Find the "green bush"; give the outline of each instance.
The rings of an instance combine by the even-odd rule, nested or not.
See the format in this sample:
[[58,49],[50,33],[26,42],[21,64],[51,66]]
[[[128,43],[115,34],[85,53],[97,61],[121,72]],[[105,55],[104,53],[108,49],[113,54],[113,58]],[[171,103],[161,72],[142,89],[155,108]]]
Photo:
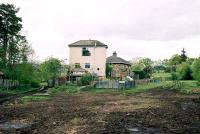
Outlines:
[[196,60],[195,60],[192,65],[192,75],[196,81],[197,80],[199,83],[200,81],[200,58]]
[[71,84],[67,85],[64,85],[55,87],[50,89],[50,94],[54,96],[55,95],[56,95],[61,92],[70,93],[76,93],[80,91],[80,89],[77,85]]
[[92,81],[92,75],[90,74],[86,74],[82,76],[80,80],[81,81],[81,85],[90,85]]
[[172,80],[178,80],[178,74],[174,72],[172,73],[171,74]]
[[192,80],[192,73],[191,68],[189,64],[185,62],[181,63],[180,66],[179,64],[177,68],[178,78],[180,80]]

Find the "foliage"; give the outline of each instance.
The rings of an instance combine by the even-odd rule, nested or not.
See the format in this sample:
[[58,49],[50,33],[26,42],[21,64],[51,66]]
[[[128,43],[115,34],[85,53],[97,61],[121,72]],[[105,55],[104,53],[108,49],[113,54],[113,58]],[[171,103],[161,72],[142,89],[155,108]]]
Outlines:
[[51,90],[50,88],[50,94],[52,95],[56,95],[61,92],[70,93],[76,93],[80,91],[80,89],[77,85],[69,84],[68,85],[64,85],[52,88]]
[[133,73],[139,75],[140,80],[141,79],[145,78],[149,78],[151,75],[153,71],[152,64],[153,62],[150,60],[152,59],[146,58],[143,59],[138,62],[140,63],[135,64],[131,67],[132,71],[133,72],[135,72]]
[[22,26],[22,18],[18,17],[17,14],[19,12],[19,8],[16,8],[14,5],[10,4],[0,4],[0,67],[8,78],[11,79],[19,80],[21,83],[26,84],[30,84],[33,86],[38,86],[37,76],[35,74],[35,70],[32,63],[28,63],[28,58],[33,52],[32,48],[31,48],[26,39],[26,37],[21,34]]
[[192,67],[192,74],[195,79],[199,82],[200,82],[200,58],[199,58],[193,62]]
[[88,73],[86,74],[85,74],[81,77],[80,82],[81,80],[81,85],[90,85],[92,81],[92,75]]
[[180,56],[182,58],[182,62],[186,62],[187,58],[186,52],[184,48],[183,48],[182,52]]
[[37,88],[23,87],[18,87],[14,89],[0,88],[0,92],[2,93],[9,94],[21,94],[31,91],[35,91],[39,89]]
[[8,67],[12,68],[13,65],[22,62],[27,61],[27,58],[30,53],[32,53],[32,50],[28,44],[26,37],[21,34],[22,24],[22,18],[18,17],[17,14],[19,10],[19,8],[16,8],[14,5],[10,4],[0,4],[0,59],[2,67]]
[[43,80],[46,81],[50,79],[54,79],[60,75],[62,66],[61,65],[61,61],[59,59],[55,58],[52,58],[52,57],[48,59],[43,62],[40,66],[40,68]]
[[164,80],[162,79],[167,80],[172,80],[172,74],[171,73],[167,73],[161,72],[163,73],[153,73],[152,76],[154,79],[155,80]]
[[182,59],[180,55],[177,54],[173,56],[170,58],[170,64],[172,68],[172,71],[176,71],[177,66],[182,63]]
[[45,100],[49,99],[49,96],[25,96],[21,98],[22,103],[30,102],[35,101]]
[[183,85],[181,89],[179,89],[179,92],[187,94],[197,94],[198,93],[199,95],[200,91],[200,86],[199,86],[197,81],[192,81],[186,80],[188,81],[181,81],[182,85]]
[[10,78],[11,79],[17,80],[22,84],[28,84],[33,87],[39,87],[40,79],[38,78],[40,78],[36,68],[33,63],[23,63],[19,64],[16,64],[12,70],[6,69],[3,70],[6,76]]
[[189,64],[185,62],[181,63],[180,66],[179,64],[177,68],[178,78],[180,80],[191,80],[192,78],[192,72]]
[[110,78],[112,74],[113,66],[111,64],[107,63],[106,66],[106,75],[107,79],[109,76]]
[[173,72],[171,73],[172,77],[172,80],[178,80],[178,73],[177,72]]

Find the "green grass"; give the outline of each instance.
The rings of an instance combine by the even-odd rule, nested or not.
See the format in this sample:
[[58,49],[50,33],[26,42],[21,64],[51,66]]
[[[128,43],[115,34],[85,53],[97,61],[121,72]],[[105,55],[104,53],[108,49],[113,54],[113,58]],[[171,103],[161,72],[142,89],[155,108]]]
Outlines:
[[71,84],[69,85],[64,85],[52,88],[51,90],[50,88],[50,94],[54,96],[55,95],[59,94],[60,92],[71,93],[75,93],[80,92],[80,87],[76,85]]
[[155,77],[171,77],[171,73],[153,73],[152,76]]
[[166,82],[152,83],[146,84],[138,85],[134,88],[127,90],[126,89],[126,93],[140,93],[150,90],[158,88],[164,89],[165,88],[171,86],[172,82],[170,81],[164,81]]
[[164,88],[169,86],[173,83],[170,81],[165,81],[167,82],[153,83],[145,84],[137,85],[136,87],[129,89],[103,89],[89,88],[91,89],[87,88],[89,89],[82,92],[98,93],[103,93],[118,94],[126,94],[137,93],[141,93],[152,89],[159,88]]
[[25,96],[21,98],[22,103],[31,102],[36,101],[45,100],[49,99],[49,96]]
[[182,87],[178,90],[182,93],[191,94],[199,94],[200,92],[200,85],[197,84],[197,81],[191,81],[187,80],[189,81],[179,81],[182,83]]
[[1,88],[0,89],[0,93],[13,94],[20,94],[31,91],[36,90],[39,88],[34,88],[26,87],[28,88],[24,87],[20,87],[20,88],[13,89]]

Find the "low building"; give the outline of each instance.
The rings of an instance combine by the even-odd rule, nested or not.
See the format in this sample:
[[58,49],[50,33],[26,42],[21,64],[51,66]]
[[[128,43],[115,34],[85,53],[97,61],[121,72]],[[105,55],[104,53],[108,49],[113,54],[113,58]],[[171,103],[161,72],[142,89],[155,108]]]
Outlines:
[[106,63],[111,66],[112,66],[111,72],[109,72],[110,77],[112,78],[116,78],[121,80],[125,80],[123,79],[127,78],[125,77],[130,75],[130,70],[131,64],[127,61],[119,57],[117,57],[117,53],[115,52],[114,51],[113,55],[107,58]]

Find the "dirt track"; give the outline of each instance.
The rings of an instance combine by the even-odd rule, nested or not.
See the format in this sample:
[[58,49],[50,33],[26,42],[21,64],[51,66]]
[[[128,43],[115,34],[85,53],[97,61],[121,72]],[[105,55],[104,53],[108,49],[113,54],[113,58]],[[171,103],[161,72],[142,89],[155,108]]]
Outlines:
[[[115,94],[105,94],[83,93],[72,95],[61,94],[49,100],[24,104],[20,104],[12,106],[0,107],[0,133],[45,133],[60,134],[64,133],[69,134],[78,133],[82,134],[89,133],[93,134],[99,133],[103,134],[112,133],[118,134],[127,133],[135,134],[156,133],[200,133],[200,102],[199,95],[183,95],[167,90],[160,90],[156,89],[146,93],[126,96]],[[9,127],[9,123],[20,125],[14,128]],[[5,124],[8,125],[6,129]]]

